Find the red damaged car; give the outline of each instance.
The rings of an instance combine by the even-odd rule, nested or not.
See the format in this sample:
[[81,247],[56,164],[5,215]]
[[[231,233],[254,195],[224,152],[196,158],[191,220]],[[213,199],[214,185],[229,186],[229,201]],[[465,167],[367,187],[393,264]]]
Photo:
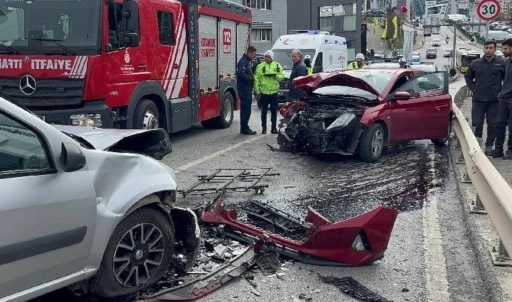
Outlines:
[[333,153],[349,155],[358,154],[361,160],[369,162],[376,161],[381,155],[384,146],[407,141],[423,139],[430,139],[437,145],[444,145],[448,138],[451,122],[452,100],[448,90],[448,75],[444,72],[427,73],[412,69],[372,69],[371,68],[328,73],[319,73],[295,79],[293,84],[305,91],[307,95],[304,99],[284,105],[279,112],[284,118],[279,127],[278,142],[282,149],[293,152],[304,151],[312,154]]

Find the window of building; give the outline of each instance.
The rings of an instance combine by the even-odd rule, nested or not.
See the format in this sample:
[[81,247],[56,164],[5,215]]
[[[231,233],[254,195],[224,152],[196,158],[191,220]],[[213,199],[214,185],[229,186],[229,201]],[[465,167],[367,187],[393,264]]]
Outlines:
[[331,31],[333,30],[333,23],[334,21],[332,17],[321,17],[320,20],[320,30]]
[[157,17],[159,30],[159,39],[161,44],[166,45],[173,45],[175,44],[173,24],[173,17],[171,13],[158,11],[157,13]]
[[243,2],[243,6],[244,5],[251,8],[265,10],[270,10],[271,8],[271,4],[272,0],[244,0]]
[[320,30],[331,31],[343,32],[356,31],[356,3],[353,4],[322,6],[319,9],[319,26]]
[[343,19],[343,31],[356,31],[356,17],[355,15],[351,15],[349,16],[344,16]]
[[253,29],[251,33],[252,42],[253,41],[257,41],[255,42],[262,41],[272,41],[272,30],[270,29]]

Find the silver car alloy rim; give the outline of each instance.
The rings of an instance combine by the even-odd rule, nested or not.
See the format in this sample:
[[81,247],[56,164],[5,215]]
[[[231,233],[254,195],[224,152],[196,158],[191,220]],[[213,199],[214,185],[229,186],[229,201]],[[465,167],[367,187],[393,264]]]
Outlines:
[[225,122],[229,123],[231,121],[232,115],[232,104],[230,99],[226,98],[224,101],[223,112],[223,114]]
[[113,272],[116,279],[119,283],[126,287],[137,287],[145,283],[151,278],[162,263],[164,255],[164,238],[162,233],[155,225],[148,223],[142,223],[136,225],[126,232],[118,243],[115,250],[113,260]]
[[158,119],[155,115],[151,110],[149,110],[145,112],[143,122],[143,129],[147,129],[148,130],[153,129],[157,129],[159,125],[158,124]]
[[372,153],[374,156],[378,156],[381,152],[383,144],[384,138],[383,133],[381,130],[377,130],[374,134],[372,139],[372,143],[371,145],[372,149]]

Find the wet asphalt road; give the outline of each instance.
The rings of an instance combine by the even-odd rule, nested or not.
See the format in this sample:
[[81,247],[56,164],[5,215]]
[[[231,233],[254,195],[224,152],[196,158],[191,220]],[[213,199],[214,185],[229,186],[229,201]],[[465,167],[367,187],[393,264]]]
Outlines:
[[[301,293],[315,301],[356,301],[334,287],[321,282],[318,275],[343,277],[350,276],[377,293],[392,301],[487,301],[486,281],[481,278],[462,215],[462,208],[448,153],[448,147],[438,148],[428,141],[419,141],[387,148],[382,158],[376,163],[362,163],[357,158],[342,156],[332,156],[317,158],[299,154],[273,152],[267,144],[277,146],[275,135],[240,136],[237,111],[233,127],[223,130],[206,130],[199,127],[172,136],[173,152],[162,161],[176,169],[178,181],[182,190],[196,182],[196,175],[208,174],[219,168],[259,168],[270,167],[281,176],[267,178],[268,188],[261,196],[251,192],[234,192],[226,195],[226,207],[237,208],[248,200],[260,200],[300,218],[305,216],[307,206],[312,206],[331,221],[342,220],[380,205],[384,205],[397,209],[399,213],[385,257],[369,266],[354,268],[315,266],[287,261],[283,264],[285,274],[281,279],[255,272],[255,281],[260,297],[251,292],[252,286],[243,278],[236,280],[201,300],[204,301],[294,301]],[[181,204],[194,207],[202,204],[208,197],[190,196],[179,199]],[[259,110],[254,106],[250,126],[259,132]],[[462,83],[453,83],[450,91],[454,94]],[[441,68],[448,59],[439,58],[435,61]]]

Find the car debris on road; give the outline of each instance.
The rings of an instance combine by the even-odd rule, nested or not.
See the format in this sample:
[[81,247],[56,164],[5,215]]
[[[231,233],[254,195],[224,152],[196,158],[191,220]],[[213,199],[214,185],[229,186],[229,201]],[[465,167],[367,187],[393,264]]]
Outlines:
[[[233,210],[227,210],[222,201],[223,194],[221,193],[205,207],[200,219],[204,223],[212,223],[225,225],[225,230],[231,237],[240,234],[257,238],[267,237],[276,244],[278,252],[282,255],[308,264],[336,266],[356,266],[367,265],[382,258],[387,247],[398,211],[382,206],[362,214],[340,222],[332,223],[310,206],[304,223],[269,206],[256,202],[251,202],[251,207],[247,213],[247,217],[257,221],[252,224],[237,219],[237,212]],[[271,226],[271,229],[262,229],[263,225]]]
[[164,289],[151,295],[143,296],[140,298],[147,299],[155,299],[161,301],[188,301],[198,299],[205,296],[221,287],[230,281],[241,276],[258,262],[268,251],[266,244],[263,240],[260,240],[246,248],[243,252],[232,260],[221,266],[211,273],[199,278],[190,278],[177,286]]
[[[236,211],[226,209],[222,200],[227,190],[221,190],[214,198],[196,211],[201,219],[202,245],[195,265],[185,277],[176,278],[172,275],[139,297],[143,299],[166,301],[181,301],[199,299],[218,289],[232,280],[245,275],[245,279],[252,287],[250,292],[256,296],[261,296],[253,277],[248,271],[255,266],[259,267],[264,275],[282,279],[286,275],[281,270],[280,256],[315,265],[350,266],[367,265],[383,257],[397,215],[397,211],[382,207],[337,223],[330,222],[310,207],[305,222],[288,214],[256,201],[251,201],[243,208],[246,221],[238,220]],[[184,191],[188,194],[212,192],[217,190],[205,190],[196,184]],[[222,188],[227,188],[226,183],[232,184],[237,177],[219,177],[225,179],[215,183]],[[211,175],[223,176],[222,168]],[[264,173],[258,175],[274,175],[267,168]],[[250,187],[255,183],[249,180],[246,187]],[[213,178],[206,176],[199,176],[204,180]],[[236,172],[229,175],[238,175]]]

